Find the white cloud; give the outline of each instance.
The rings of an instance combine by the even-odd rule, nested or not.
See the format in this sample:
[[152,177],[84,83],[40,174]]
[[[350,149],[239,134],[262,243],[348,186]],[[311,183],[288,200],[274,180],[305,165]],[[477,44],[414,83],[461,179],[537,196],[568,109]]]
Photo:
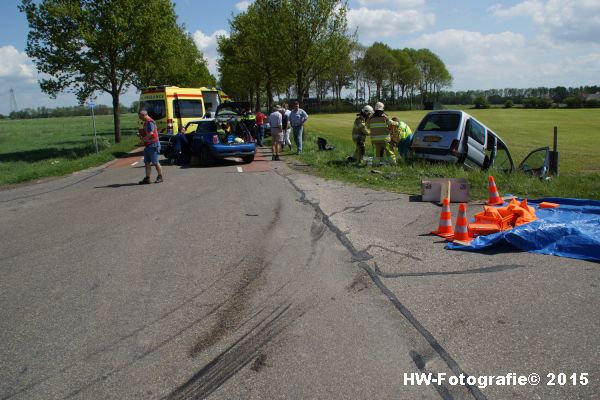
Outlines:
[[237,10],[241,12],[245,12],[252,3],[251,1],[241,1],[237,3],[236,2],[235,6]]
[[217,45],[217,37],[222,36],[228,37],[229,33],[226,31],[221,29],[216,31],[209,35],[204,34],[203,32],[198,30],[192,34],[193,39],[197,46],[203,53],[208,63],[208,69],[214,76],[218,76],[217,63],[218,58]]
[[398,36],[420,31],[431,25],[435,22],[435,15],[431,13],[427,13],[412,9],[404,10],[371,9],[364,7],[357,9],[350,9],[348,12],[348,25],[351,32],[358,27],[358,34],[360,39],[369,41],[387,37]]
[[552,87],[560,85],[573,86],[597,84],[597,73],[600,62],[600,46],[576,45],[568,47],[542,47],[537,43],[528,42],[522,34],[511,32],[491,34],[458,30],[445,30],[434,34],[424,35],[408,43],[413,48],[428,48],[439,55],[454,78],[453,90],[479,89],[513,87],[532,87],[543,86]]
[[532,21],[544,40],[544,37],[563,42],[574,42],[578,41],[598,43],[600,36],[600,2],[596,0],[525,0],[511,7],[505,8],[498,4],[491,7],[491,11],[494,16],[503,18],[529,17]]
[[459,63],[478,56],[493,57],[502,57],[524,47],[525,43],[525,39],[523,35],[511,32],[504,32],[496,34],[483,34],[478,32],[450,29],[431,34],[426,34],[416,39],[409,42],[412,46],[429,48],[444,59],[453,62]]
[[0,47],[0,79],[20,80],[24,80],[31,83],[35,81],[35,70],[31,63],[31,61],[25,53],[20,53],[13,45],[8,45],[6,46]]

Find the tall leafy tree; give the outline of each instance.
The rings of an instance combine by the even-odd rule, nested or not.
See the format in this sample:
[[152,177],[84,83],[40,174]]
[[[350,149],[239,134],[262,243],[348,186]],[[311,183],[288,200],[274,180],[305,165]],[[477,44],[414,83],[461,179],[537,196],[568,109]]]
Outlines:
[[364,99],[365,95],[364,80],[364,72],[362,67],[363,63],[362,62],[366,49],[362,44],[356,43],[352,50],[350,54],[352,69],[352,74],[353,84],[355,91],[355,107],[358,108],[359,106],[359,99]]
[[447,70],[442,60],[435,54],[428,49],[411,50],[410,55],[416,67],[419,71],[419,80],[418,85],[423,103],[433,101],[438,99],[440,91],[444,87],[450,86],[452,82],[452,76]]
[[160,76],[160,80],[168,78],[165,69],[159,75],[149,72],[148,63],[161,63],[163,54],[169,54],[167,48],[182,39],[176,20],[173,4],[168,0],[43,0],[39,1],[21,0],[20,10],[25,13],[29,24],[29,31],[26,52],[33,60],[42,77],[39,83],[42,91],[54,96],[63,91],[75,92],[81,104],[97,92],[106,92],[112,96],[115,142],[121,141],[119,96],[135,82],[140,85],[152,81],[151,77]]
[[338,54],[336,47],[349,37],[347,30],[347,2],[338,0],[282,0],[282,8],[287,22],[288,34],[282,36],[283,57],[289,64],[294,77],[297,96],[300,103],[307,93],[310,86],[318,76],[328,69],[330,60],[335,60]]
[[138,89],[154,85],[174,85],[182,87],[193,87],[212,86],[216,85],[216,79],[208,72],[207,63],[203,54],[198,48],[190,34],[182,27],[175,24],[167,35],[170,41],[168,46],[158,45],[161,51],[159,60],[146,58],[139,63],[139,69],[133,82]]
[[392,80],[394,85],[398,85],[398,90],[400,99],[404,98],[409,91],[415,88],[418,82],[419,76],[419,72],[412,61],[408,52],[404,49],[395,49],[391,51],[396,61],[395,67],[392,71]]
[[397,63],[389,46],[379,42],[375,42],[372,46],[367,49],[363,61],[363,66],[366,77],[374,83],[376,87],[376,95],[378,101],[382,96],[382,88],[385,81],[390,79],[393,72],[396,68]]
[[221,82],[224,89],[233,93],[239,93],[238,98],[247,98],[252,91],[256,96],[256,107],[260,107],[261,93],[263,87],[266,92],[267,104],[270,109],[275,88],[289,86],[289,67],[286,62],[279,47],[283,36],[287,33],[285,11],[281,0],[256,0],[246,11],[235,16],[230,22],[230,38],[220,38],[218,49],[221,56],[219,63],[219,70],[221,74]]

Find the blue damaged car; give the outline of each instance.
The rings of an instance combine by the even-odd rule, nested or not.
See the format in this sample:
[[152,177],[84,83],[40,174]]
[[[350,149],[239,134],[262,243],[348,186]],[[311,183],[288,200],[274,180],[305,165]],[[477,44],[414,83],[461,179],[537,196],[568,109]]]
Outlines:
[[256,144],[248,124],[242,117],[242,113],[247,107],[248,103],[228,102],[220,105],[214,117],[189,122],[186,126],[186,134],[191,140],[190,147],[191,157],[197,159],[201,166],[208,166],[214,164],[217,160],[230,157],[240,157],[245,164],[253,161],[256,153]]

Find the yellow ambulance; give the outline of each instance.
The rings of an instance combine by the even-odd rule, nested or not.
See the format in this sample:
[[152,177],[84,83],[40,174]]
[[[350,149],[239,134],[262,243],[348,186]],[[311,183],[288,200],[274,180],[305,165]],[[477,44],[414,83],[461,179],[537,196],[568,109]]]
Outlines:
[[[180,126],[184,126],[190,121],[210,117],[215,113],[219,104],[231,100],[224,92],[216,88],[200,87],[202,88],[182,88],[175,86],[156,86],[143,89],[140,96],[139,105],[139,110],[146,110],[151,118],[156,122],[159,134],[177,133]],[[144,123],[140,121],[139,127],[141,128]]]

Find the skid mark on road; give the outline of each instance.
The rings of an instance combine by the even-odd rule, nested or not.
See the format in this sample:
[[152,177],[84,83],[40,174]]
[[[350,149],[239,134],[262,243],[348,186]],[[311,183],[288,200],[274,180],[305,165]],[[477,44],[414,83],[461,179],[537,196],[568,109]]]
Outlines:
[[[434,336],[412,313],[382,281],[378,274],[364,261],[360,261],[357,265],[368,274],[372,281],[387,298],[390,302],[427,343],[430,348],[440,357],[451,371],[457,376],[463,375],[467,377],[471,375],[463,370],[457,362],[446,350]],[[354,259],[363,259],[367,257],[372,257],[366,250],[360,251],[356,249],[346,233],[345,233],[338,228],[321,208],[318,202],[313,202],[308,199],[306,192],[301,188],[288,176],[282,175],[299,194],[301,203],[311,206],[324,225],[328,227],[331,232],[334,233],[340,242],[349,252]],[[475,385],[471,385],[467,383],[466,388],[476,400],[482,400],[487,399],[481,390]]]
[[163,399],[171,400],[188,399],[203,399],[207,397],[253,360],[257,359],[263,347],[270,342],[296,320],[304,315],[302,308],[293,307],[290,303],[282,303],[268,315],[257,323],[247,332],[195,374],[186,382]]
[[352,206],[346,207],[340,211],[335,211],[329,215],[330,218],[339,213],[344,213],[347,211],[351,211],[351,213],[364,213],[363,209],[373,204],[371,202],[366,204],[358,206]]
[[241,268],[243,272],[239,280],[231,291],[232,295],[226,302],[225,307],[217,313],[217,321],[211,329],[200,337],[190,351],[190,355],[193,357],[217,343],[223,338],[233,331],[240,327],[240,323],[254,291],[258,289],[256,282],[261,276],[263,271],[267,265],[263,259],[254,259],[251,257],[245,260]]
[[[219,276],[199,291],[176,306],[168,311],[160,315],[155,319],[140,327],[131,331],[115,340],[88,354],[80,360],[74,362],[74,363],[64,367],[54,374],[33,382],[19,389],[1,400],[8,400],[21,393],[30,391],[36,387],[69,371],[76,368],[80,368],[80,363],[88,364],[93,362],[94,358],[106,352],[112,351],[112,349],[124,343],[172,316],[178,311],[191,305],[210,290],[219,291],[223,290],[223,281],[242,264],[243,259],[224,268]],[[211,307],[207,312],[170,336],[160,344],[145,352],[142,356],[147,356],[157,349],[207,317],[213,314],[226,303],[225,301],[218,304],[205,304],[204,307]],[[138,358],[132,362],[113,370],[106,374],[101,378],[93,380],[70,394],[74,396],[93,384],[102,380],[106,377],[114,374],[133,364]]]
[[522,268],[526,268],[526,266],[513,264],[507,265],[498,265],[473,269],[453,271],[442,271],[438,272],[434,271],[406,273],[388,273],[381,271],[381,270],[376,262],[374,262],[374,271],[380,276],[386,278],[413,277],[438,276],[455,275],[477,274],[488,273],[493,273]]

